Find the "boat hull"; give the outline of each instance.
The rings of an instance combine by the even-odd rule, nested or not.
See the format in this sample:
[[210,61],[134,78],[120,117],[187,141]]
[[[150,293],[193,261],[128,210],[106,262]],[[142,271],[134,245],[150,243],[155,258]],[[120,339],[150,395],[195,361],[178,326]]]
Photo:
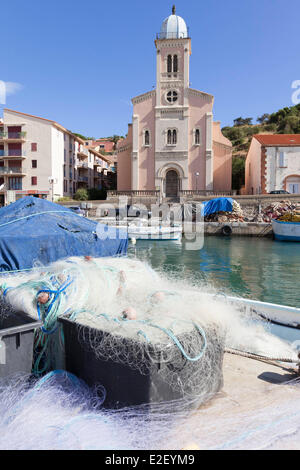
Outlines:
[[139,228],[128,228],[128,238],[139,240],[137,239],[152,241],[165,241],[180,240],[182,236],[182,228],[175,228],[171,229],[164,227],[160,228],[150,227],[143,227]]
[[243,298],[236,297],[232,296],[227,296],[223,294],[218,295],[214,294],[208,294],[217,299],[224,300],[229,303],[239,308],[242,307],[247,311],[248,309],[252,312],[269,321],[276,324],[293,328],[300,330],[300,308],[293,307],[265,302]]
[[300,223],[296,222],[287,222],[274,220],[272,223],[273,228],[274,238],[279,241],[283,241],[300,242]]

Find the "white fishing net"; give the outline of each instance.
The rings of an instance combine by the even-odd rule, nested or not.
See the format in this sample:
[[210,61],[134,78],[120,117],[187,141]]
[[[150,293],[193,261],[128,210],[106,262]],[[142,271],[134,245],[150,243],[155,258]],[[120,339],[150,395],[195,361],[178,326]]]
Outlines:
[[[2,276],[0,280],[4,300],[15,308],[43,321],[44,325],[40,335],[38,345],[43,352],[52,347],[52,354],[48,354],[47,360],[53,367],[59,355],[54,354],[54,350],[58,351],[61,339],[57,318],[67,316],[83,328],[78,330],[83,340],[89,344],[99,358],[124,363],[142,373],[148,373],[157,362],[178,364],[187,361],[190,365],[191,376],[195,376],[197,367],[191,367],[201,361],[208,367],[215,362],[220,367],[220,352],[223,348],[224,339],[226,347],[277,357],[291,357],[297,359],[296,353],[289,344],[272,335],[267,331],[265,322],[261,321],[250,311],[241,313],[238,308],[228,303],[225,298],[217,297],[197,286],[192,286],[180,280],[171,280],[157,273],[144,262],[126,258],[105,258],[93,259],[72,258],[57,262],[46,268],[38,268],[29,273]],[[174,388],[183,387],[171,368],[165,371],[167,382]],[[197,384],[192,385],[188,377],[182,377],[186,390],[192,390]],[[107,333],[100,337],[94,333],[90,334],[91,328]],[[38,301],[40,295],[46,293],[47,297],[45,305]]]
[[[76,326],[76,338],[102,364],[118,364],[165,385],[171,398],[181,398],[169,404],[165,401],[154,406],[156,413],[150,413],[144,406],[112,412],[99,408],[106,392],[101,388],[96,391],[97,400],[88,388],[65,387],[68,376],[62,383],[43,381],[43,386],[33,387],[22,379],[0,383],[0,448],[21,448],[146,449],[159,448],[180,449],[192,442],[201,448],[254,448],[260,445],[264,436],[269,436],[268,446],[277,446],[279,437],[293,429],[297,434],[300,411],[294,392],[289,391],[289,400],[281,407],[269,403],[270,394],[254,401],[251,409],[239,408],[239,395],[217,398],[213,406],[188,413],[187,404],[193,401],[195,407],[211,398],[221,388],[223,349],[227,347],[274,357],[288,357],[297,360],[297,354],[290,344],[272,335],[264,323],[251,311],[242,311],[205,287],[169,278],[152,270],[146,263],[127,258],[86,260],[79,258],[70,258],[45,268],[37,266],[32,272],[1,276],[2,297],[6,304],[43,320],[43,330],[38,332],[35,344],[34,372],[40,374],[52,369],[64,368],[64,354],[65,340],[59,318],[64,318]],[[276,397],[278,405],[287,394],[279,385]],[[235,390],[242,390],[244,381],[234,377]],[[48,294],[46,304],[38,301],[40,294]],[[244,394],[252,393],[245,380]],[[291,421],[285,421],[286,412],[292,416]],[[259,418],[259,427],[255,427],[256,414]]]
[[[84,450],[103,449],[107,450],[176,449],[299,449],[300,435],[300,390],[298,381],[287,385],[274,385],[266,388],[264,395],[257,396],[256,387],[249,387],[249,383],[235,382],[236,391],[225,396],[221,394],[211,403],[191,413],[182,410],[175,412],[166,404],[157,406],[156,412],[150,414],[142,407],[112,411],[103,409],[99,400],[99,390],[97,395],[74,377],[64,374],[57,374],[43,378],[35,383],[29,383],[26,377],[16,377],[12,382],[0,381],[0,449],[73,449]],[[248,397],[245,402],[244,395]]]

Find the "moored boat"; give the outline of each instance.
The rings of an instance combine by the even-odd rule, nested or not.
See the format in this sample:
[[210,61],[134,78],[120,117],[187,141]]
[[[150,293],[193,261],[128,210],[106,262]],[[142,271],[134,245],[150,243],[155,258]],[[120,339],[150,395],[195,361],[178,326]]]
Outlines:
[[167,226],[161,226],[129,225],[128,230],[128,238],[132,239],[153,240],[167,241],[168,240],[180,240],[182,236],[182,226],[173,226],[175,227]]
[[272,223],[274,236],[276,240],[281,241],[289,241],[300,242],[300,222],[281,221],[277,220],[273,220]]

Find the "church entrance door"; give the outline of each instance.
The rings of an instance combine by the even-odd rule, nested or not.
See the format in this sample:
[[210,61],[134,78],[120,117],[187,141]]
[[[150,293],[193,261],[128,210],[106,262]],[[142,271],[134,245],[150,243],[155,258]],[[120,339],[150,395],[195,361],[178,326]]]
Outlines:
[[178,197],[179,181],[177,172],[174,170],[169,170],[166,174],[166,197]]

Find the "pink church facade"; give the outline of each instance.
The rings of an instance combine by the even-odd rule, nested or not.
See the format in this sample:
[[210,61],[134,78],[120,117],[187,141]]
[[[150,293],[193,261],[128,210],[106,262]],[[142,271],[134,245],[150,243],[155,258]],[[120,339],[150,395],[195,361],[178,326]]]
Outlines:
[[213,96],[189,87],[189,72],[191,49],[191,41],[184,20],[176,14],[173,6],[173,13],[164,21],[161,32],[155,41],[157,60],[156,89],[133,98],[133,122],[129,124],[127,137],[118,143],[117,149],[118,159],[118,191],[159,191],[163,197],[178,197],[181,191],[231,191],[232,144],[222,135],[219,122],[213,122]]

